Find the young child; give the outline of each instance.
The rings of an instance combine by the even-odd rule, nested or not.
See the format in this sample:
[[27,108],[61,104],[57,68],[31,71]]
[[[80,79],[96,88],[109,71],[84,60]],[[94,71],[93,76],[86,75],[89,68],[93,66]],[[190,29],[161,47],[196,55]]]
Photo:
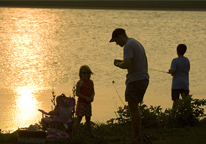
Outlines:
[[169,72],[173,77],[172,84],[172,92],[173,108],[174,108],[178,105],[179,95],[181,94],[182,97],[185,96],[189,95],[189,79],[190,63],[188,58],[186,57],[184,57],[184,55],[187,49],[187,46],[184,44],[179,44],[177,47],[177,53],[178,57],[173,59],[171,65]]
[[95,136],[92,131],[91,126],[90,120],[92,115],[91,110],[91,102],[93,102],[94,97],[95,93],[94,90],[94,86],[93,82],[90,78],[93,73],[89,67],[90,66],[84,65],[80,67],[79,74],[80,79],[77,83],[76,88],[76,95],[78,96],[78,100],[76,109],[76,113],[77,117],[75,123],[75,138],[77,138],[79,134],[79,126],[83,116],[85,116],[86,121],[86,125],[89,132],[91,138],[94,138]]

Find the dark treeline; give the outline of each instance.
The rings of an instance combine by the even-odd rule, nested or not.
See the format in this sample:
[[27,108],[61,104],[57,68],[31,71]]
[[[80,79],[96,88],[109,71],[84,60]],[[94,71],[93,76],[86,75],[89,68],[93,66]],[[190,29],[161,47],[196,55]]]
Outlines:
[[40,8],[44,7],[45,8],[49,7],[54,8],[88,8],[93,9],[91,8],[98,9],[142,9],[159,10],[163,9],[172,10],[206,10],[206,1],[64,1],[41,1],[35,0],[37,1],[0,1],[0,6],[3,7],[35,7]]

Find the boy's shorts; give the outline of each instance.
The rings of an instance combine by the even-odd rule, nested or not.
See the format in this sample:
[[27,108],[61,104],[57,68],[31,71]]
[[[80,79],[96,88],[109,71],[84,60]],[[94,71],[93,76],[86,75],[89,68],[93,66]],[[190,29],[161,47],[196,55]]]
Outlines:
[[76,115],[81,117],[86,116],[92,116],[91,107],[91,103],[89,104],[81,103],[77,103],[76,111]]
[[[172,100],[175,101],[179,99],[180,93],[183,99],[184,96],[190,95],[189,94],[189,90],[179,89],[172,89],[172,95],[171,93],[172,97]],[[183,95],[183,94],[184,94],[185,95]]]
[[149,80],[145,79],[146,80],[141,80],[132,82],[128,84],[127,83],[125,94],[125,101],[130,102],[135,102],[139,103],[142,102],[143,98],[149,83]]

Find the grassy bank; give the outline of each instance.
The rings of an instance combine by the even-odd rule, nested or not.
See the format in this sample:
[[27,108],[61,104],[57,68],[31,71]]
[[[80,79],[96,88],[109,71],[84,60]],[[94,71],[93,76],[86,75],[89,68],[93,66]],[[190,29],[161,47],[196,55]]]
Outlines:
[[[192,127],[186,126],[188,127],[178,128],[169,128],[165,127],[159,128],[142,128],[143,132],[148,136],[153,135],[149,138],[153,144],[203,144],[205,143],[206,127],[206,119],[204,119],[200,121],[200,123],[196,126]],[[90,139],[87,134],[88,134],[85,126],[83,125],[82,124],[81,129],[80,138],[72,143],[73,144],[127,144],[130,136],[131,136],[131,130],[130,125],[112,125],[98,124],[94,124],[93,126],[93,130],[95,134],[99,136],[99,138],[95,139]],[[0,143],[5,144],[17,144],[17,132],[8,135],[0,134]],[[58,142],[60,143],[64,143],[67,141],[63,140]],[[54,143],[48,142],[45,143],[49,144],[53,144]],[[143,141],[140,143],[144,143]],[[144,140],[144,135],[143,138]]]
[[[158,128],[142,128],[142,131],[148,136],[152,136],[149,138],[153,144],[203,144],[205,143],[206,125],[206,119],[204,119],[196,126],[192,127],[186,126],[188,127],[176,128],[170,128],[166,127]],[[76,144],[78,143],[82,143],[88,144],[92,143],[93,144],[125,144],[129,143],[128,141],[131,135],[131,130],[130,125],[121,125],[111,126],[105,125],[101,125],[93,131],[100,137],[100,139],[94,140],[88,139],[82,136],[81,140],[76,142]],[[140,143],[144,143],[145,138],[142,134],[142,142]]]
[[27,0],[29,1],[2,1],[0,2],[0,6],[5,7],[44,7],[63,8],[81,8],[108,9],[142,9],[159,10],[163,9],[170,10],[206,10],[206,1],[157,1],[146,1],[148,0],[142,1],[108,1],[110,0],[102,1],[85,1],[87,0],[79,1],[52,1],[42,1],[38,0],[32,1]]
[[[152,106],[148,107],[143,103],[139,106],[142,113],[142,128],[141,126],[142,134],[142,141],[139,143],[144,143],[145,136],[143,135],[145,134],[149,137],[150,141],[154,144],[205,144],[206,126],[206,120],[203,107],[202,107],[206,105],[206,99],[198,100],[200,99],[193,99],[192,96],[188,96],[183,99],[180,99],[177,107],[173,109],[167,109],[163,112],[160,106]],[[81,123],[80,128],[80,137],[71,142],[64,139],[60,140],[59,139],[59,143],[86,144],[128,144],[131,136],[131,128],[130,115],[128,112],[128,106],[126,105],[123,107],[119,107],[119,110],[116,112],[118,117],[109,120],[105,123],[92,122],[92,129],[94,133],[99,138],[93,139],[89,138],[87,130],[85,124]],[[7,144],[14,144],[18,143],[17,141],[18,131],[11,134],[4,134],[0,133],[0,143]],[[54,144],[49,142],[45,142],[48,144]],[[72,133],[68,131],[69,134]]]

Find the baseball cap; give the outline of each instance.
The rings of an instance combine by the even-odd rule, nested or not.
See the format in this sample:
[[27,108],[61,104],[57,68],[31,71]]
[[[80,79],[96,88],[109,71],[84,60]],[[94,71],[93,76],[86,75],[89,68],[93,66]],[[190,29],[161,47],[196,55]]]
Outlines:
[[125,30],[121,28],[118,28],[113,31],[111,40],[108,42],[114,42],[114,38],[118,37],[120,35],[125,34]]

